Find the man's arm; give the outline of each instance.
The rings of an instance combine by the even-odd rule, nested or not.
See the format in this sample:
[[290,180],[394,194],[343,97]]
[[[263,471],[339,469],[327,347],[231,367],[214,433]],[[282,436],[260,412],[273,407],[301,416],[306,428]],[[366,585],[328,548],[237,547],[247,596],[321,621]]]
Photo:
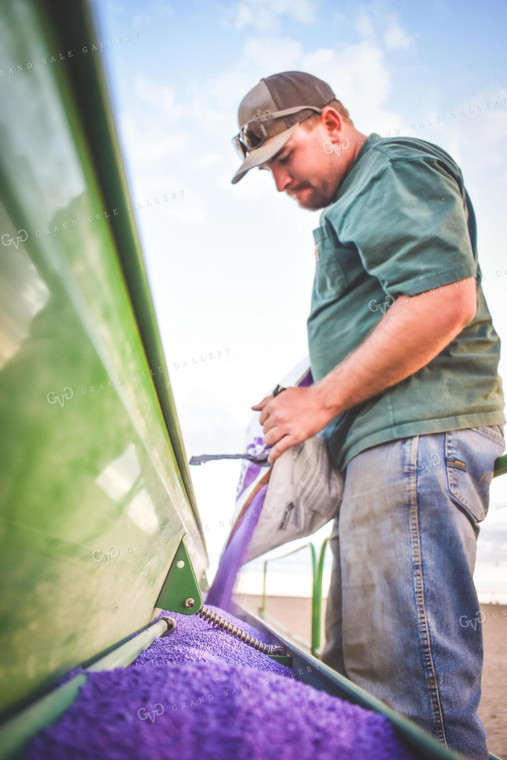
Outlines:
[[373,397],[408,377],[426,365],[448,345],[474,317],[476,312],[476,295],[475,278],[468,278],[432,291],[409,297],[400,295],[367,338],[324,378],[309,388],[290,388],[274,398],[270,395],[252,408],[261,411],[260,422],[263,426],[265,442],[273,447],[268,459],[272,463],[287,449],[319,432],[336,416],[356,405]]

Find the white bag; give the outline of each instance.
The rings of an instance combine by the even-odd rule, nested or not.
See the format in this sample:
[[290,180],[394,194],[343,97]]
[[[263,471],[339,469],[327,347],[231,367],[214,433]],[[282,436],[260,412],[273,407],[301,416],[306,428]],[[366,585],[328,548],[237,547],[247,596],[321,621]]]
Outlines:
[[325,440],[317,435],[284,451],[272,466],[263,507],[244,561],[246,563],[267,552],[290,541],[311,535],[332,519],[337,516],[343,493],[343,475],[331,466],[327,452]]
[[[325,439],[319,434],[285,451],[271,466],[265,461],[270,448],[264,444],[258,413],[248,427],[247,451],[255,461],[244,461],[238,486],[236,519],[229,537],[229,541],[243,519],[256,518],[259,513],[249,514],[248,509],[253,499],[264,485],[268,484],[260,515],[244,560],[244,564],[285,543],[310,535],[319,529],[338,514],[343,492],[343,475],[330,464]],[[312,382],[307,360],[301,363],[282,381],[281,385],[307,386]]]

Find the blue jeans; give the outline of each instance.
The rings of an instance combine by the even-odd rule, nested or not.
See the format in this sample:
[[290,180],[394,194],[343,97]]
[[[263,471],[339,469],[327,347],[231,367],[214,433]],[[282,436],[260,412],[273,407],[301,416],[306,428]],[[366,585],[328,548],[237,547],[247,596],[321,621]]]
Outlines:
[[483,654],[480,608],[472,577],[480,522],[486,516],[494,462],[504,449],[503,431],[499,426],[488,426],[406,438],[374,447],[355,456],[346,467],[343,500],[333,528],[331,542],[334,558],[326,615],[326,640],[322,660],[422,727],[446,745],[474,760],[486,760],[488,753],[484,728],[477,713],[480,697]]

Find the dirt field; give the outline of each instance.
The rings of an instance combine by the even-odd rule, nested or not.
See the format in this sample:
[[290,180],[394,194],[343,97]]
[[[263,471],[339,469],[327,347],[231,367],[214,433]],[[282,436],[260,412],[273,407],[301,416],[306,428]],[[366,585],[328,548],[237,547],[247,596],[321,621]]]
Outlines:
[[[489,751],[502,758],[507,758],[507,606],[499,605],[481,605],[485,653],[482,688],[483,694],[479,712],[487,730]],[[310,618],[311,600],[307,598],[287,597],[267,597],[266,613],[270,616],[269,623],[275,627],[275,619],[283,626],[289,629],[297,636],[308,642],[310,638]],[[251,595],[236,596],[238,603],[255,614],[259,612],[262,597]]]

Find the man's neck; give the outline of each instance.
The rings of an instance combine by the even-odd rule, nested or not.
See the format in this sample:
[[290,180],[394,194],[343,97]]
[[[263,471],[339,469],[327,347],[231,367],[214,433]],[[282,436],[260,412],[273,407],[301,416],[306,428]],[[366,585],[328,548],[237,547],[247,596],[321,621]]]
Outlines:
[[363,134],[353,127],[352,126],[345,136],[350,140],[348,167],[347,171],[349,171],[356,160],[358,155],[368,138],[367,135]]

